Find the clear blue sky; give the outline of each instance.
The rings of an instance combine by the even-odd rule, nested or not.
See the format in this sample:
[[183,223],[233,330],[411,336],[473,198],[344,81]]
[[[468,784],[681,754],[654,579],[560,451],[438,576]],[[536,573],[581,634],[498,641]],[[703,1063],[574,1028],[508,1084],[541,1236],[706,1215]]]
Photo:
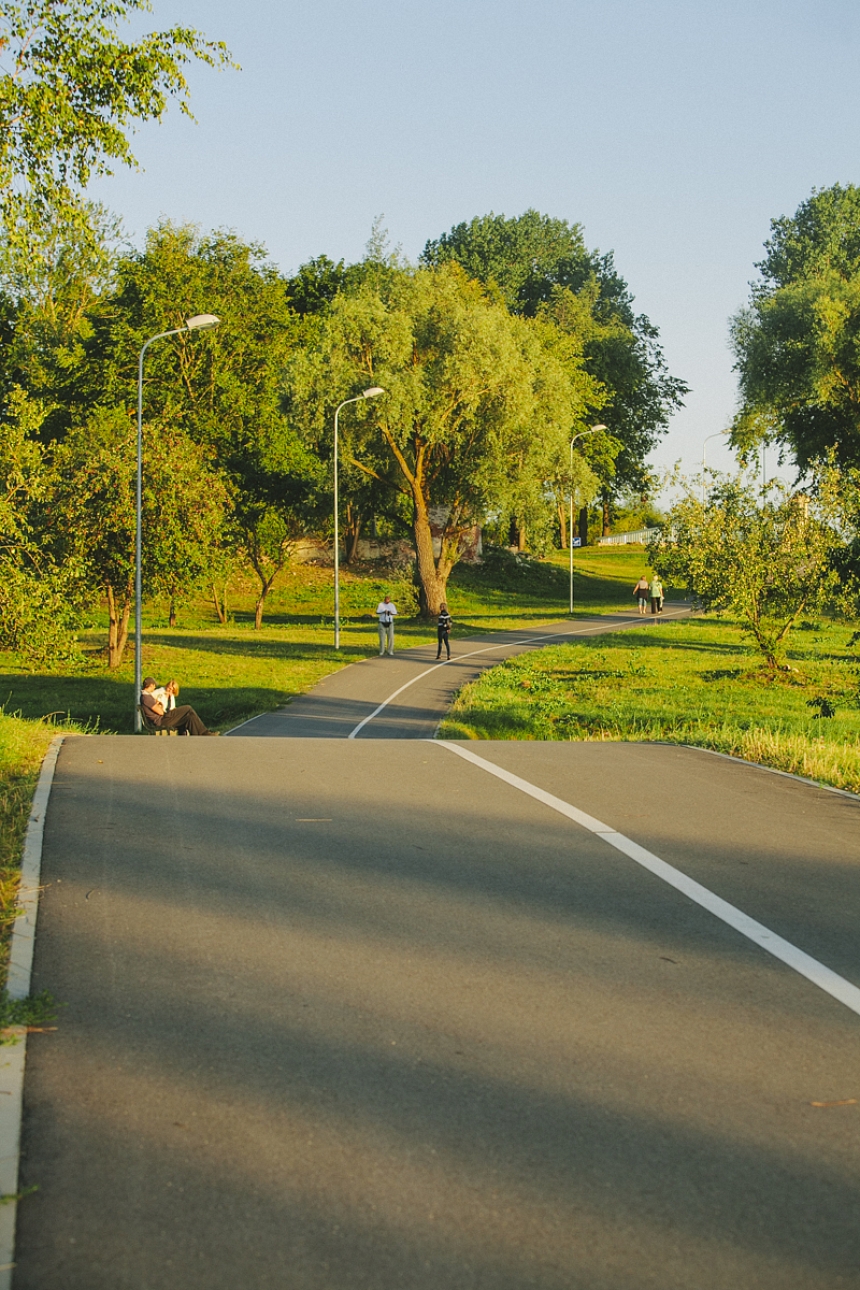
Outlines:
[[[182,22],[226,41],[243,70],[218,74],[202,68],[191,73],[195,126],[173,110],[160,127],[146,127],[135,139],[143,173],[126,172],[99,183],[93,193],[121,214],[135,241],[160,217],[235,230],[266,245],[273,260],[288,272],[313,255],[359,259],[375,216],[383,212],[392,239],[414,260],[427,240],[465,219],[492,211],[512,217],[529,207],[582,224],[588,246],[613,251],[642,311],[659,327],[670,368],[693,388],[653,461],[696,469],[705,436],[726,426],[734,407],[735,385],[727,336],[728,318],[743,303],[773,217],[792,213],[813,188],[858,181],[860,6],[856,0],[687,0],[519,0],[319,0],[301,4],[259,0],[156,0],[146,28]],[[727,466],[732,460],[718,439],[708,443],[708,464]]]

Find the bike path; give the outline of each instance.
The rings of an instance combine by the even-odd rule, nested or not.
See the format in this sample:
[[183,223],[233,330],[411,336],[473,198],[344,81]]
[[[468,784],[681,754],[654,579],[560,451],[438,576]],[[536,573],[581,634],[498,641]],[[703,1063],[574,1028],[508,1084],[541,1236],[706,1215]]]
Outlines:
[[[235,738],[224,740],[69,737],[62,748],[47,817],[34,985],[64,1001],[56,1033],[29,1036],[21,1188],[40,1188],[21,1202],[15,1290],[523,1290],[831,1290],[860,1285],[860,1016],[595,834],[435,742]],[[860,805],[853,799],[695,750],[658,745],[481,743],[460,746],[572,805],[654,854],[860,987]]]
[[645,629],[651,624],[689,615],[689,606],[668,602],[661,618],[643,617],[634,611],[566,621],[452,641],[452,660],[435,662],[436,646],[415,647],[387,656],[362,660],[324,678],[311,691],[296,698],[283,708],[257,716],[228,732],[229,737],[350,738],[407,739],[432,737],[459,690],[486,670],[519,653],[618,630]]

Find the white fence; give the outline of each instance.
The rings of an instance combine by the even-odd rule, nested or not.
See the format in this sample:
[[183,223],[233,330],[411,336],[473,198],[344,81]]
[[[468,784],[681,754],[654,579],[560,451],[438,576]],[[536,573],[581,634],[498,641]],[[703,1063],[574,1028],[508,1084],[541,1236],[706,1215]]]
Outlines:
[[662,530],[658,528],[645,528],[624,533],[609,536],[598,539],[598,545],[620,545],[632,543],[646,544],[651,541],[655,540]]

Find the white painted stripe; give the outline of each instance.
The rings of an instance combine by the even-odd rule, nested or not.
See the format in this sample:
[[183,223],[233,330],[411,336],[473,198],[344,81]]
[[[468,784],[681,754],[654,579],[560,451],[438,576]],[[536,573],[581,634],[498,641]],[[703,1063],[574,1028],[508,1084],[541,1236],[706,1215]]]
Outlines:
[[270,713],[260,713],[262,714],[257,714],[253,717],[245,720],[234,727],[223,733],[225,737],[234,733],[238,730],[258,719],[262,716],[271,715]]
[[396,699],[399,695],[425,677],[450,663],[455,663],[487,652],[500,651],[520,646],[580,635],[589,635],[650,625],[674,617],[689,615],[689,609],[656,617],[609,625],[603,624],[594,627],[543,635],[504,643],[500,642],[465,654],[460,654],[435,665],[418,674],[396,690],[356,726],[346,738],[354,739],[363,728]]
[[[20,910],[13,927],[7,982],[8,995],[15,1000],[26,998],[30,992],[31,975],[39,897],[44,821],[58,755],[65,736],[57,736],[52,742],[44,759],[31,810],[23,853],[19,897]],[[21,1029],[16,1044],[0,1046],[0,1195],[17,1194],[24,1073],[26,1054],[26,1030]],[[0,1207],[0,1290],[11,1290],[17,1203],[11,1202]]]
[[756,944],[856,1013],[860,1016],[860,989],[731,904],[638,844],[600,821],[540,788],[484,759],[457,743],[446,741],[433,741],[437,747],[448,750],[568,818],[594,834]]

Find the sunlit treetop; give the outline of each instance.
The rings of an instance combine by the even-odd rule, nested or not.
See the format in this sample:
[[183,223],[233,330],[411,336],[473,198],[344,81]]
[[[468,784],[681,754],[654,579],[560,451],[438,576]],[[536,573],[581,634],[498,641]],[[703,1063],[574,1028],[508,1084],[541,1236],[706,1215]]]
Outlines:
[[131,40],[122,39],[120,28],[136,12],[150,10],[149,0],[0,0],[0,211],[8,229],[17,227],[28,204],[74,210],[80,192],[94,175],[111,173],[114,164],[136,165],[127,136],[138,122],[162,119],[171,98],[190,116],[185,66],[196,59],[215,67],[231,66],[229,52],[223,43],[208,41],[196,29],[178,26]]

